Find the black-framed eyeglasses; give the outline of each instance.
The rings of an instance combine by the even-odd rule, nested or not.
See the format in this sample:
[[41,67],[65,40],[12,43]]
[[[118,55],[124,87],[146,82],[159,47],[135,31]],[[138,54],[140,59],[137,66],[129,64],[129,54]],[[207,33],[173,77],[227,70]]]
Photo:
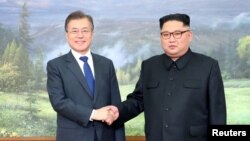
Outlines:
[[181,38],[183,33],[190,31],[191,30],[186,30],[184,31],[180,31],[170,32],[166,32],[168,31],[162,32],[160,33],[162,38],[165,39],[169,39],[171,37],[171,33],[175,39],[180,39]]

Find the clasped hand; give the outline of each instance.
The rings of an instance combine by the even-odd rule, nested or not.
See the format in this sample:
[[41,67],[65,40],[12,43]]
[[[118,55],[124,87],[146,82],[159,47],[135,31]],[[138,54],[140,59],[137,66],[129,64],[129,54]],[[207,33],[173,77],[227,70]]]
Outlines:
[[93,120],[97,120],[100,121],[105,122],[109,125],[111,125],[119,116],[119,112],[117,107],[110,105],[111,106],[106,106],[95,110],[95,111],[92,117]]

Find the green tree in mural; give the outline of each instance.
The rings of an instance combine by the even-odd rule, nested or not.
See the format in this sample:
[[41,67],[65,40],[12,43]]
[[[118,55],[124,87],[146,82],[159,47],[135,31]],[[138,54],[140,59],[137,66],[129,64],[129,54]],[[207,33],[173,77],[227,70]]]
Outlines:
[[44,68],[44,63],[43,65],[44,59],[44,53],[43,48],[40,48],[40,47],[36,49],[36,59],[34,63],[34,68],[33,72],[34,80],[34,89],[39,90],[45,90],[46,80],[46,74]]
[[28,3],[24,2],[20,16],[19,31],[19,39],[20,43],[22,46],[17,52],[15,63],[19,65],[19,68],[22,75],[22,79],[21,77],[22,82],[25,82],[22,88],[22,91],[27,91],[29,92],[27,96],[26,100],[29,106],[26,110],[28,113],[26,116],[29,121],[32,122],[36,120],[36,114],[40,111],[34,106],[37,102],[37,95],[34,91],[35,82],[34,77],[36,74],[34,73],[35,69],[32,61],[30,60],[29,51],[31,51],[30,44],[32,43],[32,39],[29,32],[30,28],[28,21],[29,15],[30,15],[28,9],[27,4]]
[[8,63],[3,65],[0,68],[0,91],[6,92],[7,90],[8,92],[13,90],[14,92],[17,88],[16,80],[20,77],[20,73],[17,71],[17,67],[12,65],[13,64]]
[[127,65],[127,66],[124,67],[126,68],[120,68],[116,70],[117,79],[118,79],[120,85],[124,85],[136,83],[139,77],[141,66],[142,59],[138,58],[136,62],[137,63]]
[[27,51],[24,47],[20,45],[17,49],[16,52],[15,56],[13,62],[14,60],[13,64],[16,66],[18,66],[18,70],[21,74],[18,85],[20,86],[20,90],[24,91],[28,88],[26,86],[28,81],[31,79],[31,74],[30,70],[32,66],[32,64],[30,60],[29,59],[29,55]]
[[32,39],[29,33],[29,29],[30,27],[28,23],[29,12],[28,11],[27,4],[26,1],[23,5],[21,14],[20,15],[19,33],[19,36],[20,42],[25,48],[29,48],[30,42],[31,44]]
[[28,18],[30,14],[29,15],[28,9],[26,1],[23,5],[22,10],[20,15],[19,32],[19,41],[23,48],[20,48],[19,52],[20,54],[21,55],[16,58],[22,60],[16,62],[20,65],[20,71],[21,71],[23,76],[22,81],[24,82],[28,82],[31,78],[32,77],[31,73],[32,69],[33,66],[31,61],[30,60],[28,51],[30,43],[32,42],[32,38],[30,36],[30,32],[29,34],[30,27],[28,22]]
[[117,78],[120,85],[124,85],[128,84],[129,80],[130,76],[129,78],[129,73],[126,72],[121,69],[117,69],[116,72]]
[[[2,61],[1,70],[4,75],[0,78],[4,82],[9,82],[10,85],[8,86],[4,86],[9,83],[0,85],[5,91],[19,91],[24,89],[25,87],[26,89],[26,83],[24,82],[27,82],[29,78],[29,74],[27,74],[27,69],[25,68],[28,68],[30,64],[26,63],[29,62],[30,62],[28,56],[27,52],[26,52],[24,47],[16,42],[14,39],[12,42],[8,44],[6,48],[2,57]],[[5,77],[8,76],[10,77]]]
[[7,64],[5,63],[9,63],[10,59],[9,61],[9,56],[11,48],[11,46],[16,46],[16,43],[14,39],[12,42],[7,44],[7,47],[6,47],[2,56],[2,65]]
[[241,38],[239,41],[239,43],[237,49],[240,59],[242,59],[244,64],[240,66],[242,66],[242,69],[240,69],[244,72],[242,72],[244,75],[244,77],[249,78],[250,78],[250,36],[248,36]]
[[0,74],[1,72],[0,79],[0,87],[1,91],[15,91],[17,90],[19,86],[18,85],[18,80],[19,80],[21,75],[19,71],[18,70],[18,66],[16,65],[14,65],[14,58],[16,51],[19,47],[15,40],[14,39],[11,43],[7,44],[7,46],[3,54],[2,59],[2,63],[0,69]]
[[130,71],[131,75],[131,81],[132,83],[136,83],[139,77],[141,68],[142,59],[140,58],[138,58],[136,64],[135,63],[134,67],[130,68],[131,73]]
[[[5,48],[9,42],[10,42],[14,39],[14,35],[11,29],[7,28],[2,24],[0,22],[0,56],[2,56],[5,49]],[[0,58],[0,62],[1,64],[1,60]]]

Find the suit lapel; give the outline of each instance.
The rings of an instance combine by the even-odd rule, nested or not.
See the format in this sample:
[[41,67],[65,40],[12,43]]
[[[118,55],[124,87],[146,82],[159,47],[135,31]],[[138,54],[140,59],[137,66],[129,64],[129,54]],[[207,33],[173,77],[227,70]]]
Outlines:
[[94,103],[95,103],[98,97],[99,93],[99,91],[98,93],[101,84],[99,83],[102,81],[98,80],[103,77],[101,77],[102,73],[102,70],[101,72],[102,68],[102,64],[101,64],[99,59],[97,55],[96,57],[96,55],[92,53],[93,61],[94,68],[95,74],[95,88],[94,99]]
[[67,63],[67,66],[68,68],[73,74],[79,82],[87,92],[90,97],[91,97],[90,90],[87,83],[85,78],[84,77],[83,73],[79,67],[79,66],[71,52],[69,52],[66,59]]

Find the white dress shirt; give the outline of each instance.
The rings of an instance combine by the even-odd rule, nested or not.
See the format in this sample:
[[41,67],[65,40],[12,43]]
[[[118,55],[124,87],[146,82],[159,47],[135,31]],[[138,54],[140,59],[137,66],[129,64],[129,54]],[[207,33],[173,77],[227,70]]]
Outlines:
[[89,57],[88,58],[88,63],[90,67],[94,78],[95,78],[94,68],[92,54],[91,56],[91,51],[89,50],[86,54],[82,55],[75,51],[71,49],[71,51],[76,60],[79,65],[79,66],[81,69],[84,75],[83,65],[84,67],[84,63],[81,59],[80,61],[80,57],[85,56]]
[[[83,55],[71,49],[71,51],[74,57],[79,65],[79,66],[81,69],[84,75],[83,65],[84,67],[84,63],[81,59],[80,61],[80,57],[85,56],[89,57],[88,58],[88,63],[90,67],[94,78],[95,78],[94,67],[93,62],[93,58],[91,54],[91,53],[90,49],[86,54]],[[95,109],[93,109],[89,119],[91,121],[93,121],[92,117],[95,111]]]

